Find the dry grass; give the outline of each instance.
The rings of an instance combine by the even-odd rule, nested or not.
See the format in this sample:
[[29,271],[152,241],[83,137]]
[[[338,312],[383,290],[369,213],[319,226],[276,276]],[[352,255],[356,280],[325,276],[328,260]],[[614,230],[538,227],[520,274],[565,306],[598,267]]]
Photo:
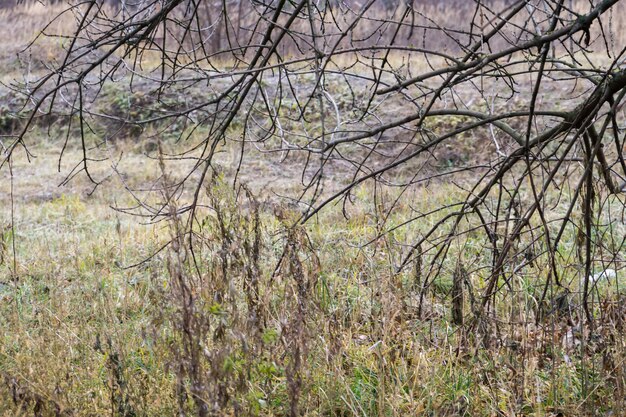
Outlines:
[[[55,62],[63,53],[68,41],[65,37],[74,30],[80,15],[73,12],[69,5],[61,3],[47,5],[39,2],[25,1],[13,7],[0,9],[0,47],[1,64],[4,71],[1,81],[8,82],[29,72],[37,73],[45,63]],[[456,42],[465,43],[464,35],[444,35],[443,29],[460,29],[459,24],[468,25],[468,19],[474,12],[471,2],[459,2],[449,5],[439,2],[416,2],[413,24],[429,29],[411,30],[407,27],[399,31],[395,44],[399,46],[406,45],[425,48],[454,55],[459,49]],[[402,8],[385,10],[381,7],[373,7],[355,28],[353,38],[367,40],[344,46],[361,48],[373,44],[387,44],[395,29],[394,24],[382,24],[383,18],[399,21],[404,12]],[[221,21],[217,23],[210,19],[203,23],[211,29],[211,34],[204,46],[209,53],[228,50],[228,40],[240,36],[244,42],[259,18],[255,13],[247,13],[239,20],[239,7],[230,5],[228,11],[230,25],[239,24],[248,30],[226,35],[225,26]],[[614,56],[626,42],[626,34],[621,29],[626,23],[626,8],[614,7],[602,19],[604,32],[607,37],[606,45]],[[427,65],[422,54],[414,53],[409,55],[401,52],[391,54],[390,58],[393,65],[397,67],[409,64],[415,70]],[[510,2],[505,0],[495,0],[486,4],[482,15],[477,16],[476,24],[487,27],[497,11],[505,9]],[[333,27],[336,23],[341,28],[350,25],[355,13],[343,11],[347,12],[333,17],[327,14],[325,23],[330,32],[339,31]],[[599,25],[594,25],[591,34],[591,43],[594,49],[604,51],[605,45]],[[300,45],[301,51],[288,42],[282,48],[286,58],[302,58],[302,52],[310,49],[305,45]],[[193,35],[183,41],[183,51],[177,51],[182,64],[188,63],[194,54],[187,56],[185,49],[191,50]],[[341,66],[353,64],[360,55],[347,54],[336,57],[333,61]],[[154,51],[144,51],[145,68],[159,63],[159,54]],[[122,18],[113,7],[104,4],[103,15],[114,20]],[[577,0],[572,3],[574,10],[579,13],[587,12],[589,5],[586,0]],[[509,41],[496,37],[489,44],[495,50],[510,46]],[[166,49],[173,53],[181,44],[166,36]],[[519,25],[527,23],[530,17],[522,12],[512,24]],[[230,64],[229,53],[222,53],[218,56],[226,67]],[[327,49],[336,42],[334,36],[328,36],[322,49]],[[542,11],[535,11],[535,17],[539,22],[546,18]],[[309,32],[307,21],[295,30]],[[164,35],[158,31],[153,35],[159,44]],[[24,47],[37,38],[30,51],[24,52]],[[169,28],[173,34],[182,33],[182,28]],[[212,14],[201,8],[201,19]],[[381,52],[366,55],[379,58],[383,57]],[[434,57],[428,65],[435,64],[442,59]],[[55,21],[46,27],[53,16]],[[379,34],[374,37],[368,36],[374,32]],[[213,61],[220,60],[214,56]]]
[[[8,83],[16,78],[20,79],[27,74],[40,72],[44,63],[51,62],[58,58],[66,41],[60,38],[41,36],[42,30],[49,24],[44,33],[62,35],[70,32],[75,24],[70,15],[66,14],[50,24],[51,18],[58,15],[69,7],[60,3],[53,5],[47,5],[37,2],[23,2],[14,8],[0,9],[0,66],[3,71],[0,81]],[[25,48],[33,41],[32,48],[26,52]]]
[[[5,229],[1,287],[0,408],[10,415],[173,415],[180,411],[199,415],[204,403],[208,412],[223,415],[287,415],[294,409],[302,415],[587,415],[592,411],[621,410],[624,378],[623,315],[619,290],[601,287],[602,303],[593,307],[606,319],[593,339],[583,337],[556,313],[537,322],[533,305],[544,283],[541,264],[514,278],[515,291],[501,295],[496,308],[500,321],[486,321],[471,333],[452,323],[453,314],[449,306],[454,277],[464,273],[476,294],[485,284],[481,271],[471,268],[472,263],[481,264],[480,241],[471,236],[461,239],[453,249],[467,270],[459,273],[458,264],[446,263],[431,285],[420,311],[418,294],[427,271],[407,271],[397,276],[390,267],[400,252],[392,242],[409,240],[413,228],[395,232],[373,246],[361,247],[364,238],[376,233],[378,226],[368,187],[357,189],[347,222],[333,209],[303,228],[290,229],[290,210],[270,203],[258,206],[242,192],[237,197],[218,175],[207,191],[213,210],[207,212],[197,240],[198,273],[181,245],[175,245],[138,267],[127,270],[119,268],[145,259],[170,238],[178,239],[176,222],[142,225],[135,219],[117,214],[108,206],[129,204],[128,196],[113,179],[88,197],[88,184],[79,178],[68,191],[39,185],[59,182],[54,161],[55,143],[33,147],[39,158],[29,165],[23,157],[14,161],[16,221],[17,274],[11,274],[13,236]],[[159,174],[158,161],[140,165],[145,160],[132,145],[117,144],[125,150],[125,181],[135,185],[146,183],[151,173]],[[443,186],[413,190],[409,199],[418,211],[446,204],[457,187]],[[10,224],[6,170],[2,180],[2,225]],[[398,224],[413,212],[403,205],[389,224]],[[464,316],[472,324],[471,305],[466,288]],[[80,157],[78,150],[68,150],[67,163]],[[194,309],[186,312],[186,297],[193,301]]]

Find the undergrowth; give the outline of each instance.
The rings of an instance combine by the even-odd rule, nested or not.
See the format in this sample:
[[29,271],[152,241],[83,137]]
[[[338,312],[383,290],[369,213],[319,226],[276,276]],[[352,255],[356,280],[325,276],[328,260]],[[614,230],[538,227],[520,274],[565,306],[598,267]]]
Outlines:
[[[215,174],[205,190],[211,208],[199,209],[199,222],[192,236],[172,205],[168,222],[148,227],[125,221],[105,207],[94,212],[96,202],[66,195],[38,205],[31,213],[20,213],[17,231],[19,268],[11,274],[11,232],[2,228],[2,253],[0,373],[0,408],[8,414],[45,416],[266,415],[372,416],[377,415],[583,415],[621,410],[624,389],[623,299],[618,290],[602,287],[594,310],[601,325],[592,330],[578,327],[564,310],[576,308],[576,294],[548,296],[546,306],[535,305],[545,281],[539,267],[511,281],[512,291],[497,296],[493,316],[479,317],[475,303],[485,283],[480,269],[471,267],[484,261],[478,238],[470,237],[455,249],[455,264],[445,264],[435,277],[425,269],[428,254],[412,268],[398,274],[393,266],[398,254],[393,241],[407,238],[399,230],[366,247],[358,244],[361,237],[377,230],[376,216],[367,210],[367,188],[355,193],[355,209],[347,222],[332,210],[305,226],[297,224],[297,214],[287,207],[257,198],[246,187],[232,188],[221,174]],[[418,204],[425,206],[444,203],[447,193],[443,190]],[[144,259],[140,264],[127,270],[120,267]]]

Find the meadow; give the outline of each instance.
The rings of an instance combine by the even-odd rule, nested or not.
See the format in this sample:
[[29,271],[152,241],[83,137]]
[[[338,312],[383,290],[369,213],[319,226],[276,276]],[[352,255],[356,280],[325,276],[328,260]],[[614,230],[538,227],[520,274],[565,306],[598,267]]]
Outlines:
[[[219,415],[287,415],[294,403],[302,415],[582,415],[621,409],[623,384],[623,300],[617,280],[601,284],[594,308],[603,325],[590,344],[568,317],[581,315],[576,269],[565,259],[562,266],[573,292],[560,306],[561,293],[550,294],[543,318],[537,304],[545,283],[545,264],[527,269],[512,282],[515,289],[497,297],[497,321],[485,328],[472,328],[473,297],[485,286],[486,275],[470,267],[489,259],[481,238],[469,236],[452,249],[468,268],[469,297],[465,295],[468,328],[454,324],[450,305],[454,275],[459,273],[457,262],[446,263],[424,292],[427,269],[418,264],[398,274],[395,269],[405,240],[417,230],[402,228],[369,245],[365,243],[379,234],[384,207],[395,200],[393,193],[374,200],[372,186],[364,185],[353,194],[347,220],[337,204],[302,226],[293,227],[294,208],[275,196],[286,191],[294,179],[273,165],[271,158],[256,164],[242,180],[249,188],[232,188],[228,163],[205,189],[212,206],[204,212],[195,255],[199,264],[197,272],[183,243],[162,247],[172,239],[177,242],[176,223],[137,218],[114,210],[135,203],[124,187],[141,188],[161,171],[158,157],[148,159],[144,145],[123,140],[114,147],[125,155],[117,169],[124,173],[124,184],[116,176],[93,192],[86,178],[78,177],[68,186],[58,187],[82,150],[66,149],[65,163],[58,172],[59,142],[41,131],[41,141],[30,149],[36,158],[29,162],[23,154],[12,162],[12,177],[6,169],[2,178],[2,279],[1,407],[9,415],[173,415],[182,410],[191,413],[196,409],[195,394]],[[459,188],[445,182],[414,190],[387,225],[401,224],[416,214],[447,205]],[[193,293],[194,310],[185,312],[187,290]],[[620,198],[613,202],[614,215],[619,217]],[[565,244],[573,247],[576,237],[571,234]],[[176,169],[166,169],[175,178]]]
[[[172,415],[329,416],[615,416],[623,414],[626,391],[625,299],[619,278],[623,274],[624,196],[599,189],[593,234],[607,243],[594,249],[594,273],[616,269],[617,278],[597,280],[589,303],[596,327],[585,326],[582,297],[580,215],[576,213],[563,235],[556,260],[548,258],[545,244],[533,235],[534,230],[558,231],[556,220],[568,211],[575,190],[566,174],[555,179],[561,185],[546,197],[546,219],[535,213],[529,222],[538,226],[518,239],[516,249],[491,295],[488,317],[481,308],[495,254],[478,218],[465,218],[440,262],[433,243],[445,240],[452,229],[444,223],[425,244],[414,249],[413,263],[398,269],[411,246],[435,221],[428,213],[444,216],[454,212],[454,203],[470,194],[476,178],[455,166],[480,166],[496,150],[487,129],[459,139],[459,148],[436,150],[428,181],[401,188],[364,182],[302,224],[300,194],[308,161],[297,153],[265,152],[262,147],[242,149],[236,139],[216,147],[215,168],[201,186],[202,199],[191,236],[176,205],[193,195],[193,188],[182,188],[176,198],[168,194],[189,172],[195,160],[173,157],[181,145],[180,136],[167,134],[171,127],[147,126],[141,141],[134,130],[104,119],[85,136],[94,154],[90,174],[101,183],[97,187],[84,175],[71,175],[85,156],[76,129],[46,118],[30,127],[25,143],[0,170],[0,416],[168,416]],[[44,37],[27,53],[17,47],[33,37],[26,33],[4,48],[0,97],[0,139],[3,149],[20,129],[19,96],[5,86],[12,80],[44,69],[24,65],[23,53],[54,57],[60,45]],[[150,91],[127,91],[122,83],[104,92],[99,106],[118,113],[149,109]],[[34,32],[51,13],[37,4],[0,12],[0,32],[11,38],[9,22],[27,16]],[[330,178],[321,194],[329,197],[351,182],[350,158],[364,152],[355,149],[345,160],[329,163]],[[466,120],[434,117],[426,125],[434,132],[444,131]],[[409,178],[423,160],[394,171],[394,179]],[[159,205],[167,216],[145,214],[140,205]],[[519,187],[522,205],[532,200],[532,186]],[[243,124],[238,120],[229,128],[228,137],[239,138]],[[208,128],[204,125],[188,134],[189,141],[200,140]],[[117,139],[100,143],[98,134],[119,130]],[[577,85],[561,93],[578,97],[584,90]],[[390,112],[401,113],[400,103],[384,102]],[[561,284],[551,281],[552,267],[558,268]],[[488,194],[484,199],[495,207],[499,195]],[[350,94],[336,86],[332,93],[345,98]],[[200,88],[185,92],[190,97],[203,92]]]

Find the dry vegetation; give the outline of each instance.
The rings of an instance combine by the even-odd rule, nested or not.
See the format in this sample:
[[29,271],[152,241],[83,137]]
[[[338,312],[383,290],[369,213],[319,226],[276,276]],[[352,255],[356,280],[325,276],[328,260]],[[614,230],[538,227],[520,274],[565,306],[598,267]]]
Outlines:
[[[46,189],[39,184],[62,181],[56,169],[52,144],[40,147],[36,164],[17,159],[14,164],[16,238],[5,226],[2,247],[4,279],[2,284],[1,407],[10,415],[175,415],[181,410],[192,414],[204,405],[212,415],[285,415],[294,407],[303,415],[586,415],[622,409],[624,374],[623,303],[617,281],[597,287],[601,302],[593,305],[603,324],[590,343],[567,320],[567,309],[579,306],[576,295],[552,294],[541,318],[536,303],[543,286],[541,264],[510,282],[514,289],[497,300],[499,321],[490,328],[468,330],[454,324],[450,305],[456,274],[464,275],[465,309],[474,308],[471,294],[484,285],[484,276],[471,265],[482,263],[481,242],[469,236],[455,248],[457,264],[445,264],[422,301],[419,296],[425,273],[418,268],[398,274],[390,267],[399,254],[393,242],[406,240],[402,234],[390,234],[375,245],[362,246],[364,238],[376,235],[378,224],[369,187],[357,191],[348,222],[332,209],[305,227],[291,228],[289,208],[253,199],[244,188],[234,191],[217,176],[207,188],[213,209],[207,213],[198,237],[198,276],[176,235],[176,224],[143,225],[111,210],[110,205],[131,204],[121,186],[113,181],[87,197],[78,181],[69,189]],[[410,196],[412,208],[406,207],[390,224],[399,224],[412,213],[444,205],[457,189],[452,184],[423,189]],[[158,162],[146,167],[136,149],[127,148],[128,182],[140,184],[148,173],[159,171]],[[3,222],[9,224],[8,175],[2,180]],[[125,269],[155,253],[174,233],[174,244],[139,266]],[[10,274],[13,242],[17,251],[17,274]],[[390,204],[393,196],[385,195],[376,204]],[[193,299],[193,311],[186,311],[188,297]]]
[[[457,148],[436,148],[428,182],[401,189],[366,182],[355,187],[349,198],[327,207],[302,226],[293,196],[303,191],[299,176],[308,160],[299,153],[271,152],[262,146],[245,150],[245,163],[239,172],[239,142],[227,142],[217,147],[217,168],[204,183],[194,236],[187,235],[176,202],[188,199],[194,190],[184,189],[177,200],[168,195],[169,186],[185,176],[194,160],[168,157],[177,151],[186,126],[147,126],[138,142],[136,127],[93,115],[104,110],[110,115],[148,118],[175,105],[181,97],[168,97],[155,108],[148,88],[129,93],[122,79],[120,86],[102,90],[103,100],[90,107],[91,175],[103,183],[96,188],[84,175],[65,180],[84,156],[80,145],[72,141],[64,148],[65,137],[78,137],[77,128],[63,125],[63,119],[44,118],[30,129],[28,152],[17,152],[0,174],[0,414],[32,416],[306,415],[311,416],[548,416],[622,415],[626,396],[625,296],[619,278],[601,281],[593,288],[590,305],[597,327],[583,326],[580,264],[582,216],[575,214],[563,237],[556,263],[563,286],[551,285],[551,260],[539,257],[549,249],[533,234],[539,227],[520,237],[506,267],[512,272],[498,280],[489,318],[480,317],[480,302],[490,277],[490,242],[478,232],[483,226],[477,218],[462,219],[463,233],[455,237],[438,269],[427,268],[439,254],[427,245],[446,239],[451,227],[444,224],[428,242],[416,249],[415,263],[401,270],[396,269],[424,226],[410,221],[436,209],[444,215],[455,210],[453,205],[475,182],[464,171],[438,178],[460,166],[487,164],[496,150],[487,128],[459,137]],[[34,33],[53,13],[39,4],[0,11],[0,37],[13,41],[0,43],[4,81],[43,68],[32,63],[48,61],[60,45],[42,37],[21,61],[15,54],[33,34],[10,29],[17,19]],[[610,195],[601,188],[595,200],[594,236],[606,237],[605,244],[592,249],[597,273],[608,267],[623,275],[624,194]],[[561,186],[547,197],[546,221],[535,214],[530,224],[549,223],[567,212],[575,188],[565,174],[555,179]],[[4,88],[0,90],[0,135],[12,135],[20,128],[22,97]],[[351,161],[366,152],[358,148],[344,160],[329,162],[330,178],[322,195],[330,195],[351,181]],[[168,200],[166,220],[125,215],[123,209],[135,206],[137,194],[148,204]],[[541,99],[575,101],[587,88],[574,83]],[[426,128],[437,134],[462,124],[466,118],[430,118]],[[532,201],[532,189],[524,188],[512,215],[504,223],[507,230]],[[441,21],[462,19],[463,15],[429,4],[423,14]],[[421,159],[392,172],[387,181],[408,178],[425,163]],[[406,111],[399,100],[381,102],[395,117]],[[96,147],[101,131],[118,131],[121,137]],[[350,92],[338,88],[330,91],[350,106]],[[242,122],[238,118],[227,134],[235,139],[241,134]],[[385,151],[399,147],[391,140],[383,145],[378,163],[385,164]],[[206,125],[188,135],[190,143],[206,136]],[[499,205],[498,195],[491,193],[484,198],[488,207]],[[205,92],[199,88],[184,91],[185,101]],[[626,16],[613,16],[612,24],[619,28]]]

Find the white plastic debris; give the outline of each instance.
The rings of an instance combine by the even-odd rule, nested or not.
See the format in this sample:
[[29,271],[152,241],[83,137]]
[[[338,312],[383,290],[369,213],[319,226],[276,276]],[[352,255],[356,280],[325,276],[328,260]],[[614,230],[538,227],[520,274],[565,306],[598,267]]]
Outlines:
[[589,276],[589,282],[591,282],[595,283],[599,281],[604,279],[608,280],[616,278],[617,275],[615,270],[613,269],[607,269],[603,271]]

